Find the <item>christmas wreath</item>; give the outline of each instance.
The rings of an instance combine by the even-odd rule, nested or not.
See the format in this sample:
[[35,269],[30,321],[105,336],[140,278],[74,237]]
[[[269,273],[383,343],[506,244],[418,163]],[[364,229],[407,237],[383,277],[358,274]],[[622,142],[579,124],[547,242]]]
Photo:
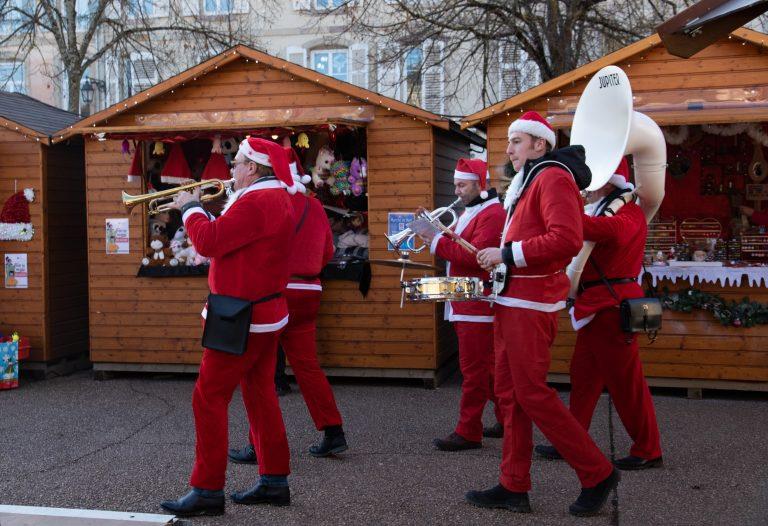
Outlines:
[[666,287],[660,297],[663,307],[673,311],[692,312],[695,308],[711,312],[715,318],[725,326],[744,327],[751,327],[755,325],[768,324],[768,305],[751,300],[746,296],[739,302],[733,300],[729,302],[718,295],[691,288],[672,293]]

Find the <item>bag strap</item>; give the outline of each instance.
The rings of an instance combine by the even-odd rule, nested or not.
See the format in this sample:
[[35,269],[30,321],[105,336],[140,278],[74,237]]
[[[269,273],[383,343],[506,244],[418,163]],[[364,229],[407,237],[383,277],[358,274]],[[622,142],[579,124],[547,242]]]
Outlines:
[[252,305],[257,304],[263,303],[277,298],[283,295],[282,294],[281,292],[277,292],[260,298],[256,300],[250,302]]
[[311,198],[307,197],[305,202],[305,206],[300,219],[295,229],[295,233],[298,233],[299,231],[302,227],[307,215],[310,204],[309,199]]
[[591,256],[588,260],[593,266],[597,271],[601,279],[606,286],[613,297],[617,302],[621,302],[619,298],[612,286],[604,274],[601,269],[597,264]]

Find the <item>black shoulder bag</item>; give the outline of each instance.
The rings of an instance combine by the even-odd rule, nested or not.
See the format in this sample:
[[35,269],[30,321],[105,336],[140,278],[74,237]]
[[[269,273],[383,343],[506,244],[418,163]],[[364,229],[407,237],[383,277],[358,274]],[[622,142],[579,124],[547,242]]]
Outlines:
[[[646,333],[651,343],[655,341],[662,324],[662,303],[656,296],[651,298],[645,297],[620,300],[611,284],[593,258],[589,258],[590,263],[594,266],[603,282],[615,300],[619,302],[620,322],[622,331],[629,334],[641,332]],[[644,268],[643,277],[647,273]]]

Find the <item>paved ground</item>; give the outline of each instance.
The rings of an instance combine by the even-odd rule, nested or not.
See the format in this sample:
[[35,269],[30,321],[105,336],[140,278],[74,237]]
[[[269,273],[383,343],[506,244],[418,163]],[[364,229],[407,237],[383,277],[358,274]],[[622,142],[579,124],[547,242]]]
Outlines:
[[[346,423],[351,450],[340,459],[313,459],[305,450],[317,438],[299,393],[281,399],[292,449],[292,507],[281,509],[228,505],[225,517],[190,521],[198,525],[251,524],[484,524],[589,525],[610,523],[609,506],[603,515],[589,519],[572,519],[566,508],[578,493],[577,478],[563,462],[533,461],[532,515],[523,516],[474,508],[462,501],[465,491],[495,485],[501,441],[489,439],[483,449],[464,453],[443,453],[432,450],[431,439],[452,430],[459,392],[456,379],[434,391],[409,384],[344,382],[333,385]],[[159,501],[184,494],[195,447],[190,406],[193,377],[135,376],[95,382],[87,372],[39,382],[25,382],[20,389],[0,393],[0,503],[149,512],[159,512]],[[655,395],[665,450],[666,469],[625,474],[620,487],[620,520],[624,525],[768,525],[768,397],[757,395],[725,395],[691,401],[672,391]],[[237,396],[230,410],[230,440],[239,445],[247,434],[242,403]],[[257,478],[251,466],[229,466],[227,491],[248,488]],[[605,404],[602,400],[592,431],[603,451],[608,451]],[[620,424],[616,443],[620,452],[628,451],[628,440]]]

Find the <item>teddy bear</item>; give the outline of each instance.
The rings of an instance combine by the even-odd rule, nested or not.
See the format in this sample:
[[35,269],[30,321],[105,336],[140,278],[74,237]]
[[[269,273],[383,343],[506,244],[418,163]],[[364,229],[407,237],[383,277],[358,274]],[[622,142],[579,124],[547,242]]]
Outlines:
[[331,172],[331,167],[335,160],[334,152],[327,146],[322,146],[318,152],[315,163],[311,170],[312,181],[317,189],[327,183],[331,188],[335,182]]
[[142,266],[162,266],[171,261],[172,254],[168,246],[168,240],[166,236],[161,234],[151,234],[149,245],[150,247],[142,261]]
[[365,186],[367,177],[367,163],[364,157],[354,157],[350,165],[348,181],[353,195],[358,196],[362,195],[365,190]]

